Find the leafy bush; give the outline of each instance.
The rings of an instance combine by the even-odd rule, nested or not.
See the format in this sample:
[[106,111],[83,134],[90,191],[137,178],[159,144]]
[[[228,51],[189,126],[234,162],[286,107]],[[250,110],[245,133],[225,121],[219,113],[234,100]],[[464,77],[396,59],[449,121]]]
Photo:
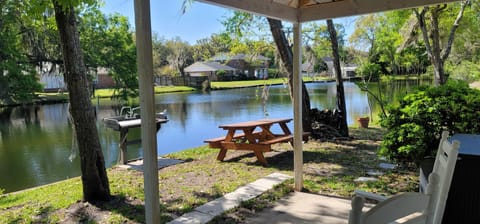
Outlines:
[[275,68],[268,68],[268,77],[271,78],[277,78],[281,76],[279,69]]
[[464,60],[460,64],[456,65],[446,64],[448,67],[449,73],[452,75],[449,77],[456,79],[463,80],[467,82],[471,82],[476,81],[480,79],[480,66],[478,63]]
[[224,70],[218,70],[216,73],[217,76],[219,77],[223,77],[228,73]]
[[469,88],[465,82],[457,81],[450,81],[445,85],[438,87],[420,87],[417,92],[407,95],[400,101],[398,106],[391,106],[389,109],[389,115],[381,120],[381,124],[388,130],[381,145],[380,154],[390,159],[400,162],[413,162],[418,165],[422,161],[425,156],[434,156],[437,150],[442,130],[449,130],[451,134],[460,133],[480,133],[480,91]]

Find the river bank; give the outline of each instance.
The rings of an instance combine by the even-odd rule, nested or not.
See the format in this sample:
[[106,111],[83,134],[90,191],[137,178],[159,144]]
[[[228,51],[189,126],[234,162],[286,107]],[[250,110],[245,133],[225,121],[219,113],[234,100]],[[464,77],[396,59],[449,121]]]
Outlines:
[[[225,162],[219,162],[214,159],[219,151],[204,146],[166,155],[167,158],[179,159],[185,162],[159,170],[159,180],[162,224],[190,211],[198,206],[232,191],[241,186],[274,172],[278,172],[293,175],[293,153],[288,144],[275,145],[274,151],[264,154],[270,164],[267,168],[260,165],[252,153],[244,152],[228,152]],[[107,170],[113,199],[109,202],[92,205],[81,201],[82,194],[80,177],[75,178],[32,189],[0,196],[0,223],[16,222],[23,223],[40,222],[44,223],[93,222],[104,222],[143,223],[144,219],[143,173],[135,170],[126,170],[116,166]],[[351,132],[353,140],[347,141],[307,142],[304,147],[304,175],[305,191],[314,193],[350,197],[355,189],[359,188],[388,195],[417,189],[417,171],[402,168],[386,172],[375,184],[360,183],[353,181],[370,169],[376,169],[380,160],[375,154],[383,136],[384,130],[380,128],[361,129],[352,127]],[[276,188],[275,197],[263,199],[270,203],[285,193],[291,191],[293,182],[287,182],[283,188]],[[225,217],[224,219],[241,218],[244,214]]]
[[[275,78],[277,79],[257,80],[238,81],[218,82],[211,82],[211,90],[219,90],[239,88],[243,88],[260,86],[269,85],[287,85],[289,79],[283,78]],[[10,103],[8,104],[0,103],[0,107],[6,107],[26,105],[39,104],[43,104],[64,103],[69,101],[68,92],[59,91],[57,92],[39,92],[35,94],[37,96],[31,102],[23,103]],[[181,86],[155,86],[154,91],[155,94],[159,94],[181,92],[186,92],[199,91],[193,87]],[[112,98],[115,94],[115,89],[97,89],[93,95],[92,100],[100,99],[105,98]],[[309,77],[305,77],[304,80],[306,82],[319,81],[332,81],[332,79],[323,78],[319,79],[320,78],[313,79]]]

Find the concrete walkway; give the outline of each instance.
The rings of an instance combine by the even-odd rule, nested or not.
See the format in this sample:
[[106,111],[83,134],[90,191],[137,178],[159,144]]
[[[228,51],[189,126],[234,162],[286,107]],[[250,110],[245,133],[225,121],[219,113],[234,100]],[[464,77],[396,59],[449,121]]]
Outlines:
[[293,223],[297,224],[301,223],[338,224],[344,224],[348,223],[348,215],[351,208],[350,200],[334,197],[324,196],[299,192],[292,192],[291,194],[277,202],[273,208],[266,209],[258,213],[254,216],[246,219],[244,223],[261,223],[282,224]]
[[[298,192],[293,192],[282,199],[275,203],[274,207],[263,210],[253,216],[246,219],[244,223],[259,223],[286,224],[290,223],[294,224],[303,223],[336,224],[344,224],[348,223],[348,215],[351,208],[351,201],[348,199]],[[171,224],[203,224],[208,222],[225,212],[238,206],[242,202],[256,197],[275,186],[293,177],[284,174],[274,173],[237,189],[236,191],[229,193],[222,197],[198,207],[193,211],[182,216],[168,223]],[[371,208],[371,205],[366,206]]]
[[278,173],[274,173],[265,177],[239,188],[233,192],[227,194],[222,197],[210,202],[196,208],[191,212],[184,215],[168,223],[171,224],[200,224],[207,223],[215,217],[225,212],[238,206],[242,202],[256,197],[275,186],[293,177],[283,174]]

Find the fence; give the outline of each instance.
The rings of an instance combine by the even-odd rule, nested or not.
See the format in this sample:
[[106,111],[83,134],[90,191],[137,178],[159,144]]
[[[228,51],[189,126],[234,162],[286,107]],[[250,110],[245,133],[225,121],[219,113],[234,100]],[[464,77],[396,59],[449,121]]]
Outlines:
[[188,86],[192,87],[199,88],[201,87],[203,82],[209,78],[207,77],[192,77],[188,76],[184,77],[178,76],[162,75],[160,76],[156,76],[155,78],[155,82],[157,85],[166,86]]

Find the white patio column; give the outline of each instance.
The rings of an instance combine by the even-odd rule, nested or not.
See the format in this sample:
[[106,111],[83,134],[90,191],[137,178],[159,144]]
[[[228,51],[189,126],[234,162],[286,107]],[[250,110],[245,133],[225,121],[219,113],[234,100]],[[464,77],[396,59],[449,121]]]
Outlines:
[[295,191],[301,191],[303,187],[303,147],[302,142],[303,138],[302,115],[302,93],[301,60],[301,47],[302,43],[301,32],[301,23],[297,23],[299,22],[293,24],[294,41],[293,46],[293,90],[294,124],[294,171]]
[[153,70],[152,47],[151,29],[150,0],[134,0],[136,36],[137,58],[137,69],[139,77],[140,106],[141,108],[141,135],[143,152],[144,170],[144,184],[145,206],[145,222],[151,224],[156,224],[160,222],[159,199],[157,152],[156,129],[154,101]]

